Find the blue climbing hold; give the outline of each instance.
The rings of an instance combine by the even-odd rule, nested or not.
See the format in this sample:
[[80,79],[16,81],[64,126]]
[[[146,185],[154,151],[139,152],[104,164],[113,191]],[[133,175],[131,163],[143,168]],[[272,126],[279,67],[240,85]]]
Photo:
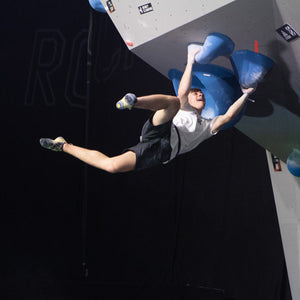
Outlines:
[[202,50],[195,56],[195,61],[199,64],[207,64],[211,62],[211,61],[219,56],[229,56],[233,53],[235,45],[233,41],[227,36],[223,34],[214,32],[209,34],[204,42]]
[[[203,118],[211,119],[217,116],[225,113],[228,109],[242,94],[239,84],[233,72],[231,70],[215,65],[210,64],[206,65],[194,65],[194,75],[192,79],[192,88],[199,88],[203,91],[206,100],[206,104],[202,114]],[[169,71],[168,76],[172,81],[176,95],[178,92],[179,84],[183,73],[177,70],[173,69]],[[235,119],[222,128],[224,129],[231,127],[239,121],[244,113],[246,106]]]
[[296,149],[294,149],[292,153],[289,156],[287,162],[287,167],[291,174],[292,174],[297,177],[300,177],[300,150]]
[[100,0],[89,0],[89,2],[92,8],[97,11],[99,12],[106,13],[106,11],[103,5]]
[[274,64],[273,60],[264,55],[248,50],[240,50],[234,52],[231,57],[231,61],[233,69],[239,81],[240,85],[246,88],[252,87],[256,87],[257,85],[265,76],[273,66]]

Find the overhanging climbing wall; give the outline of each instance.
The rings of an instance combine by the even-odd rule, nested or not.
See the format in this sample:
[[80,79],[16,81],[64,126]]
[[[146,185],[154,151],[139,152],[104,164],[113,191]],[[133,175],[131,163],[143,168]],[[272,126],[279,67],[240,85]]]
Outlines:
[[[296,12],[300,10],[300,3],[290,0],[286,1],[280,0],[256,0],[250,1],[242,0],[230,1],[226,0],[210,1],[191,0],[187,1],[165,1],[145,2],[140,0],[108,1],[103,0],[103,4],[122,37],[128,48],[157,70],[166,76],[171,68],[183,70],[186,62],[186,48],[189,42],[198,42],[203,43],[207,35],[212,32],[219,32],[229,36],[235,43],[235,50],[248,49],[253,51],[256,40],[259,52],[270,57],[276,62],[276,66],[270,75],[258,89],[257,94],[258,102],[254,105],[249,105],[253,114],[245,118],[236,126],[244,133],[285,162],[293,152],[297,154],[297,149],[300,150],[300,139],[298,138],[300,130],[300,109],[299,98],[300,92],[299,73],[300,59],[300,39],[295,39],[290,42],[285,41],[276,30],[288,23],[296,31],[300,31],[299,18],[296,18]],[[229,61],[224,58],[218,58],[212,62],[224,67],[231,68]]]
[[124,40],[128,45],[130,49],[134,49],[146,43],[164,35],[175,29],[201,17],[220,8],[234,1],[232,0],[198,1],[197,0],[181,1],[142,1],[138,0],[120,1],[113,1],[102,1],[115,25]]

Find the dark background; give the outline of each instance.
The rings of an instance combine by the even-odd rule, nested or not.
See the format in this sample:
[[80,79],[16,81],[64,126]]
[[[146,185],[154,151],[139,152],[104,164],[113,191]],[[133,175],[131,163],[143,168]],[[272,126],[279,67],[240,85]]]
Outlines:
[[62,153],[56,153],[40,148],[39,137],[64,136],[69,142],[114,155],[137,142],[141,127],[149,115],[146,111],[116,111],[115,104],[127,91],[142,95],[156,93],[174,94],[171,82],[127,50],[124,43],[107,15],[93,12],[86,1],[68,3],[55,1],[17,1],[5,5],[1,12],[1,64],[2,138],[1,147],[2,161],[1,216],[2,230],[1,299],[217,299],[258,300],[291,299],[265,150],[234,128],[221,132],[190,153],[181,156],[167,165],[136,173],[111,175],[83,164],[79,161]]

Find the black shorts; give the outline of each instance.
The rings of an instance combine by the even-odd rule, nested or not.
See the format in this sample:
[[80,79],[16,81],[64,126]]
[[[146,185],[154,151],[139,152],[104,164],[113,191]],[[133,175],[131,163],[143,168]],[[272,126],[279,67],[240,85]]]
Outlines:
[[141,138],[140,142],[136,145],[125,150],[135,152],[136,156],[136,165],[135,170],[140,170],[148,168],[166,163],[170,158],[171,153],[172,149],[170,145],[170,137],[172,121],[156,126],[152,125],[152,117],[147,120],[142,129]]

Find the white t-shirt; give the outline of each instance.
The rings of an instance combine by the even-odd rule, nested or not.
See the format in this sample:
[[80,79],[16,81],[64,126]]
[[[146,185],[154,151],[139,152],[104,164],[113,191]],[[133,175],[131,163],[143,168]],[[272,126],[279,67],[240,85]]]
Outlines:
[[[174,158],[177,155],[185,153],[192,150],[197,147],[200,143],[218,133],[212,133],[212,126],[215,119],[206,119],[202,117],[198,113],[195,109],[190,106],[184,107],[186,108],[181,108],[173,119],[173,123],[171,127],[171,133],[170,142],[172,149],[170,160]],[[177,148],[180,146],[180,149]]]

